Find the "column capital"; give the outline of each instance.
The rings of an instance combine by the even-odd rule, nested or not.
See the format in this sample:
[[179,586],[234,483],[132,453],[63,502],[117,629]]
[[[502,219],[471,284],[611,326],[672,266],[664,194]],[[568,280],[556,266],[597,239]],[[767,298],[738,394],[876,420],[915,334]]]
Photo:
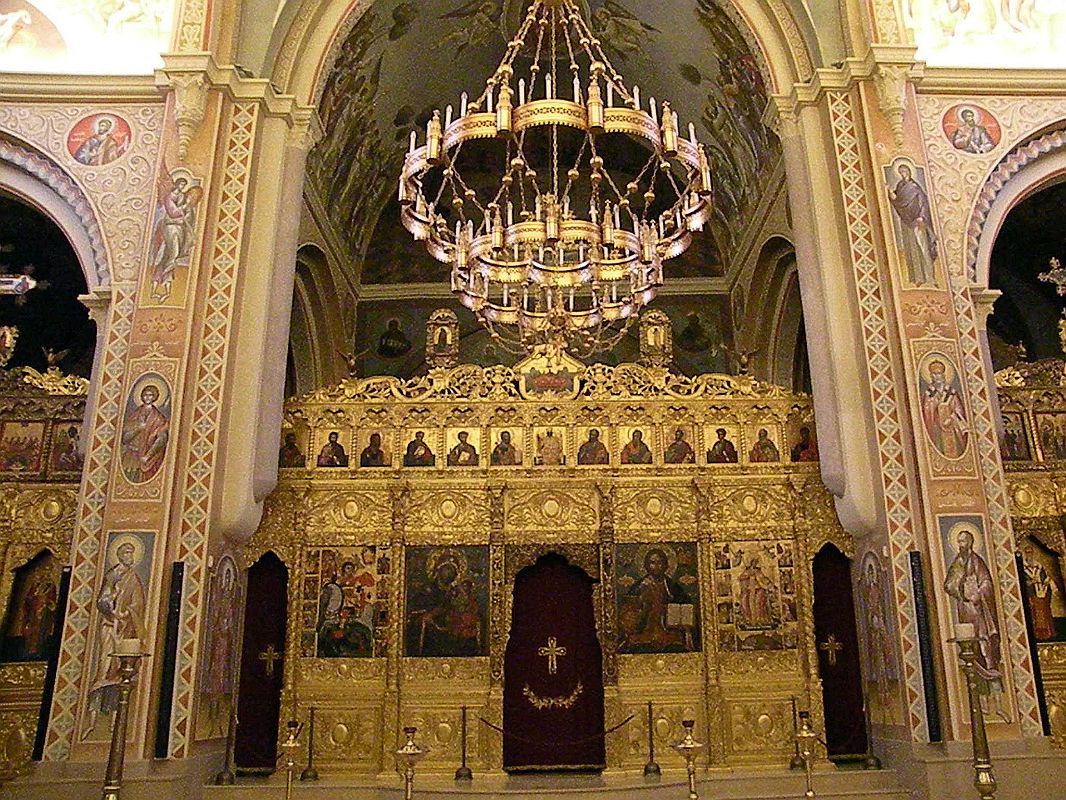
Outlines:
[[975,321],[980,331],[985,331],[987,327],[987,320],[993,311],[994,302],[1002,295],[1002,291],[976,285],[971,285],[965,290],[975,312]]
[[98,331],[106,325],[108,312],[112,302],[112,290],[110,286],[95,288],[89,293],[78,296],[78,300],[88,309],[90,319],[96,324]]

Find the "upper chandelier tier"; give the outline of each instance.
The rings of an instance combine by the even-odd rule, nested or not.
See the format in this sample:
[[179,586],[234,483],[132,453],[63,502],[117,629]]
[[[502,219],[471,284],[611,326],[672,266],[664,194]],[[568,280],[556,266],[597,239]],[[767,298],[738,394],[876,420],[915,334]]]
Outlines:
[[687,138],[680,135],[676,111],[650,97],[642,108],[638,86],[628,87],[609,61],[572,0],[535,0],[481,94],[471,102],[463,92],[458,111],[433,112],[423,145],[413,131],[398,187],[403,225],[440,261],[450,265],[452,290],[500,342],[519,352],[547,348],[587,355],[613,347],[663,282],[663,262],[684,252],[710,215],[711,178],[707,157],[690,123]]

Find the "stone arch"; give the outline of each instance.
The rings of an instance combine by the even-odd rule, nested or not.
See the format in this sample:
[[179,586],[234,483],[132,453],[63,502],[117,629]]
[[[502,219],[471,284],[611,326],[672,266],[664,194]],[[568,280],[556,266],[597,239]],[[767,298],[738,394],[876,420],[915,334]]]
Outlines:
[[743,330],[745,346],[755,347],[762,343],[753,358],[755,373],[766,380],[795,389],[792,385],[798,340],[803,318],[795,250],[793,244],[783,236],[772,236],[763,243],[750,278],[750,285]]
[[1060,122],[1055,128],[1028,140],[1011,150],[991,172],[977,195],[967,228],[965,250],[967,281],[982,287],[988,287],[990,263],[993,244],[1009,212],[1027,197],[1055,183],[1061,182],[1066,171],[1066,123]]
[[[315,104],[323,82],[337,56],[340,45],[353,25],[373,4],[373,0],[332,0],[322,3],[312,0],[288,0],[279,12],[271,43],[267,50],[263,73],[284,92],[295,95],[302,103]],[[808,80],[819,63],[816,31],[809,17],[805,15],[798,17],[786,0],[730,0],[721,5],[738,26],[752,50],[759,58],[768,85],[773,93],[785,93],[795,82]]]
[[297,250],[295,280],[289,340],[296,372],[298,393],[304,393],[344,377],[347,373],[341,367],[341,354],[347,344],[339,339],[336,333],[341,329],[340,310],[337,301],[338,293],[325,253],[315,244],[304,244]]
[[0,137],[0,187],[35,208],[54,222],[66,236],[78,258],[90,292],[110,285],[111,277],[106,246],[100,224],[88,198],[64,170],[49,158],[20,144]]

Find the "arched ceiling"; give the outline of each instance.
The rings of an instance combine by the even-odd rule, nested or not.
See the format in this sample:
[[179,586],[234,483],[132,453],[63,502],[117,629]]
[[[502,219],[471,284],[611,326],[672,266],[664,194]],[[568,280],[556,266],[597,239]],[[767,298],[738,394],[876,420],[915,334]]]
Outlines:
[[[378,0],[358,18],[339,46],[332,70],[322,85],[319,109],[325,133],[308,160],[311,203],[348,251],[349,262],[365,283],[400,283],[444,280],[445,270],[412,244],[394,219],[397,211],[391,199],[410,130],[423,127],[432,109],[458,103],[462,90],[476,96],[496,66],[505,46],[508,21],[522,15],[525,0]],[[767,99],[761,64],[734,21],[712,0],[683,0],[655,3],[644,0],[587,0],[589,19],[615,66],[628,82],[640,84],[642,96],[671,100],[684,130],[691,121],[708,150],[714,175],[716,215],[699,245],[681,262],[668,265],[668,273],[687,277],[721,275],[781,153],[777,139],[761,122]]]

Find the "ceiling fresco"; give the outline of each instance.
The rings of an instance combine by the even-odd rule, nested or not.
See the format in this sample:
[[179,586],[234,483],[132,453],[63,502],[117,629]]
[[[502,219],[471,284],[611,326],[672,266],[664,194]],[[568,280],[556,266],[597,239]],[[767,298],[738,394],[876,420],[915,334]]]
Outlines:
[[[495,68],[506,44],[505,32],[526,5],[518,0],[379,0],[358,19],[338,49],[333,69],[322,86],[319,108],[325,134],[310,156],[310,186],[334,231],[348,247],[362,283],[443,281],[447,270],[424,254],[398,224],[396,204],[390,201],[411,129],[422,128],[434,108],[458,103],[462,90],[476,95]],[[590,0],[587,6],[592,27],[625,80],[640,84],[642,96],[669,99],[679,112],[682,130],[692,121],[710,156],[714,178],[715,218],[686,257],[667,263],[667,274],[688,277],[719,275],[781,152],[778,140],[760,121],[768,98],[758,63],[735,24],[712,0],[652,4],[635,0]]]

